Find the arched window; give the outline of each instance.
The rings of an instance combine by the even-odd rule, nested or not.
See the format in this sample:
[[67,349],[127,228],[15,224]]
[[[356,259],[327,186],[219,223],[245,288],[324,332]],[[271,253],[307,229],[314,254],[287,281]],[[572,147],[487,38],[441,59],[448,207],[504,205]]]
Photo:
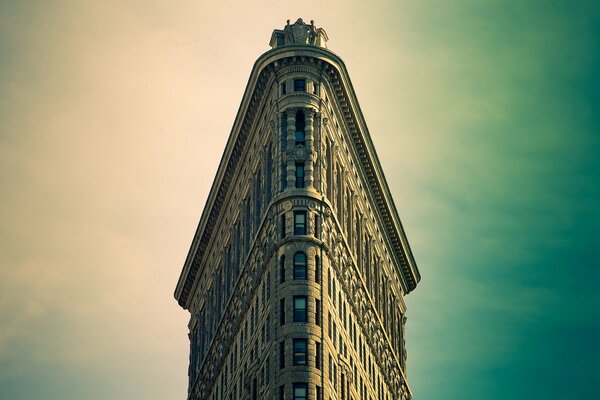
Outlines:
[[307,258],[305,253],[301,252],[297,252],[294,256],[293,273],[295,279],[307,279]]

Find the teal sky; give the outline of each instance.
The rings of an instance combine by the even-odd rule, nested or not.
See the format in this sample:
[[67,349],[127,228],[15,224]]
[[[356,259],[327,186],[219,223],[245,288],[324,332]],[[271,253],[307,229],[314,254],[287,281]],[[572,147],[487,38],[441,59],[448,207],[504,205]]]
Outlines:
[[300,16],[324,28],[330,37],[329,48],[344,59],[422,276],[421,284],[408,297],[408,376],[415,400],[590,399],[598,396],[600,317],[600,89],[600,3],[596,1],[413,1],[251,2],[155,1],[7,0],[0,3],[0,243],[0,399],[23,400],[185,399],[187,382],[187,315],[173,300],[173,292],[255,58],[268,49],[271,31]]

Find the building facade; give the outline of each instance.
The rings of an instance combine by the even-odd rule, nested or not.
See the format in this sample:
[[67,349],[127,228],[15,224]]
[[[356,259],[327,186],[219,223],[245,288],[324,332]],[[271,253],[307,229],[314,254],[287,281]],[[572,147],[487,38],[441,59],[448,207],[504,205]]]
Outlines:
[[257,59],[175,292],[179,304],[190,312],[189,330],[190,346],[188,400],[229,400],[282,399],[395,400],[412,398],[406,379],[405,308],[403,297],[415,288],[420,277],[343,61],[326,47],[327,35],[324,30],[299,20],[272,33],[271,49]]

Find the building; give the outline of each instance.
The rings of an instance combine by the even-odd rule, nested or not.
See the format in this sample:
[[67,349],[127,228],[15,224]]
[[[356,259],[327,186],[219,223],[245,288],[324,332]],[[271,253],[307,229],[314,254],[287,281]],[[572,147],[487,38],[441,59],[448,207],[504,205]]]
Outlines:
[[189,400],[319,399],[392,400],[412,398],[406,379],[405,318],[406,306],[402,298],[416,287],[420,277],[343,61],[326,47],[327,35],[324,30],[299,20],[273,32],[269,50],[256,61],[175,292],[179,304],[190,312]]

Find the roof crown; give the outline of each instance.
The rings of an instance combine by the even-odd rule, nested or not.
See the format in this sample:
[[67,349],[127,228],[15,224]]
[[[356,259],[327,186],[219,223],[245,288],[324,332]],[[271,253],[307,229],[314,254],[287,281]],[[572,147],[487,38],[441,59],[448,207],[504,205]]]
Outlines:
[[328,40],[328,36],[323,28],[316,28],[312,19],[309,24],[304,23],[300,17],[295,23],[290,25],[290,20],[287,20],[287,24],[283,30],[275,29],[272,34],[270,42],[270,46],[273,48],[285,45],[294,44],[308,44],[326,48],[326,41]]

